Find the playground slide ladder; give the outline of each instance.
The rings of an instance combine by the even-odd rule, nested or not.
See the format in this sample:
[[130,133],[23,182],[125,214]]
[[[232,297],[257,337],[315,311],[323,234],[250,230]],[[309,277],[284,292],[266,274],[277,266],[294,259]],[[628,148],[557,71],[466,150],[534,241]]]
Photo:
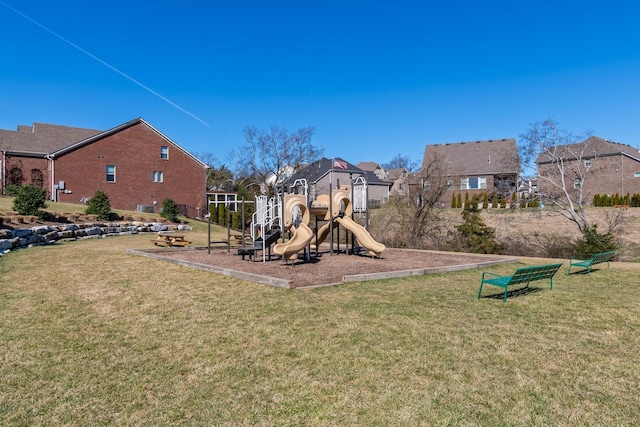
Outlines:
[[268,240],[267,236],[274,227],[277,224],[282,231],[282,220],[279,215],[280,205],[275,197],[269,198],[266,196],[256,196],[256,210],[252,217],[251,236],[255,247],[257,239],[260,238],[262,247],[263,261],[265,261],[265,253]]

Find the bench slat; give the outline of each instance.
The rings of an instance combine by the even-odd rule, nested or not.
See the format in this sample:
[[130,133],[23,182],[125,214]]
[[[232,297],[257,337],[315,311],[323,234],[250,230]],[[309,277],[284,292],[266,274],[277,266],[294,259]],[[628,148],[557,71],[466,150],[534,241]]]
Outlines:
[[[529,283],[533,281],[548,279],[550,280],[550,289],[553,289],[552,279],[558,270],[562,266],[562,262],[557,264],[553,264],[520,268],[511,276],[498,276],[492,273],[486,272],[483,274],[478,295],[478,299],[480,298],[483,284],[486,283],[504,288],[504,296],[503,301],[506,302],[508,286],[526,283],[528,288]],[[490,274],[491,278],[488,277]]]
[[607,268],[610,268],[610,261],[612,261],[616,254],[616,251],[610,251],[606,252],[593,254],[590,259],[586,260],[576,259],[570,259],[569,266],[567,273],[569,275],[572,267],[582,267],[587,269],[587,274],[590,275],[591,267],[594,265],[606,262],[607,264]]

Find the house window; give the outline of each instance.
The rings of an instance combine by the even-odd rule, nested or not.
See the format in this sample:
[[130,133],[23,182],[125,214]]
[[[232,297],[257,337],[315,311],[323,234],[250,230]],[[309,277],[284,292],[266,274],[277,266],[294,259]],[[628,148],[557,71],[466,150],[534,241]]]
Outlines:
[[154,182],[164,182],[164,174],[161,172],[163,171],[153,171],[152,175],[151,176],[151,180]]
[[430,182],[428,180],[424,180],[423,183],[423,189],[428,191],[429,189],[430,191]]
[[453,179],[447,179],[447,190],[453,190],[454,188],[453,183]]
[[17,167],[13,167],[9,172],[8,180],[8,184],[11,185],[22,186],[24,178],[23,179],[23,174],[21,169]]
[[575,178],[574,181],[574,189],[580,189],[581,187],[582,180],[579,178]]
[[168,149],[170,147],[166,146],[161,146],[160,151],[160,158],[163,159],[168,159],[169,156]]
[[161,171],[153,171],[152,174],[152,181],[155,182],[163,182],[163,172]]
[[43,188],[44,184],[44,176],[41,170],[37,169],[32,169],[31,174],[31,182],[37,186],[41,188]]
[[109,182],[115,182],[116,180],[116,169],[115,165],[107,165],[106,168],[106,181]]
[[584,166],[587,168],[591,167],[592,163],[592,160],[590,159],[584,159]]
[[461,190],[474,189],[486,189],[486,177],[471,177],[469,178],[462,178],[461,181],[461,187],[460,185]]
[[640,172],[635,172],[634,175],[635,178],[640,178]]

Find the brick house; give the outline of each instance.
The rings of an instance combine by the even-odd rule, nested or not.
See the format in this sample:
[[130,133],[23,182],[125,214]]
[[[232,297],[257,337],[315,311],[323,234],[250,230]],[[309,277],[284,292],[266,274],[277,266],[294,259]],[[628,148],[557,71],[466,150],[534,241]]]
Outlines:
[[387,201],[389,197],[389,188],[391,183],[380,179],[371,171],[365,171],[350,163],[339,158],[331,159],[323,158],[314,162],[290,176],[286,182],[289,186],[298,179],[306,179],[309,186],[309,190],[310,200],[314,200],[319,194],[329,194],[329,183],[332,182],[332,188],[336,189],[338,185],[343,186],[351,185],[351,182],[360,177],[365,178],[367,185],[367,197],[369,204],[373,206],[378,205]]
[[[568,192],[576,197],[581,187],[585,203],[590,204],[595,194],[608,195],[640,194],[640,151],[636,148],[626,145],[609,141],[600,137],[594,136],[582,142],[557,147],[556,156],[563,158],[564,172]],[[554,196],[554,190],[548,180],[559,178],[559,171],[550,157],[542,153],[537,157],[538,181],[539,194]]]
[[387,173],[387,180],[391,182],[392,184],[390,191],[390,194],[394,196],[405,196],[409,194],[408,187],[408,179],[409,173],[405,167],[390,169]]
[[72,203],[86,202],[99,189],[109,196],[111,208],[136,211],[158,212],[165,197],[173,200],[180,206],[183,216],[199,217],[206,213],[206,165],[142,119],[137,118],[106,131],[102,131],[36,123],[31,126],[19,126],[17,131],[0,130],[0,169],[3,193],[5,185],[34,183],[46,189],[51,200]]
[[[476,194],[481,196],[486,192],[490,197],[496,194],[503,194],[509,196],[516,191],[520,169],[520,162],[515,138],[441,144],[426,146],[422,167],[422,171],[426,171],[431,162],[441,162],[442,170],[446,170],[448,188],[441,200],[446,203],[451,200],[453,194],[468,193],[471,198]],[[415,177],[422,177],[421,173],[417,173]]]

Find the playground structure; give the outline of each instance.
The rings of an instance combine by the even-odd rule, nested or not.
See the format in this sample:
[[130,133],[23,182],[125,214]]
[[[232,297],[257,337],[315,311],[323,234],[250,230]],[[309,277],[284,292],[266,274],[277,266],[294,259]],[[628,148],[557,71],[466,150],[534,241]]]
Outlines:
[[[347,233],[346,242],[351,233],[351,254],[364,252],[373,257],[379,257],[385,249],[384,244],[377,242],[364,227],[353,219],[354,211],[366,214],[366,182],[359,178],[350,186],[343,186],[333,190],[329,187],[331,194],[320,194],[313,201],[309,202],[308,191],[306,180],[298,180],[290,188],[293,192],[269,198],[265,196],[255,196],[255,208],[249,228],[252,244],[243,244],[238,249],[238,254],[252,259],[261,251],[263,262],[271,258],[272,252],[286,261],[294,261],[304,255],[308,261],[313,251],[318,256],[320,245],[330,238],[329,248],[332,255],[340,252],[340,238],[337,244],[338,249],[334,252],[334,231],[338,229],[338,237],[341,226]],[[315,216],[315,231],[309,226],[311,215]],[[349,246],[347,242],[345,253],[349,253]],[[356,203],[352,203],[355,195]],[[245,233],[243,228],[243,243]],[[287,233],[291,236],[286,238]],[[317,225],[324,222],[322,226]]]

